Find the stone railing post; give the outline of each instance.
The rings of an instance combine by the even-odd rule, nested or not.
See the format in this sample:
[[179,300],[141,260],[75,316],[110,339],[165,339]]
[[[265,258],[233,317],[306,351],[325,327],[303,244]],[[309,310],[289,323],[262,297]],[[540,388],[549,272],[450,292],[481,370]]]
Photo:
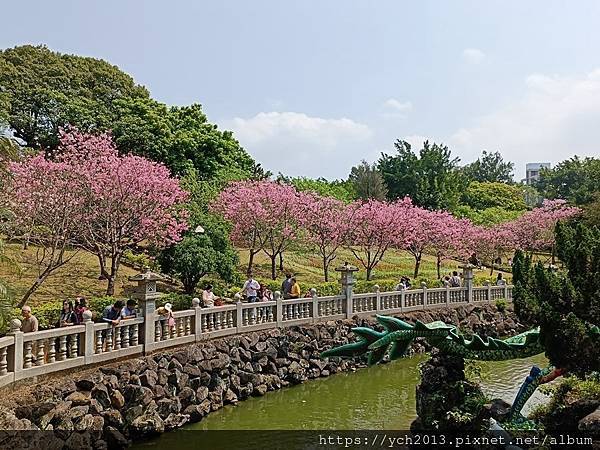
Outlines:
[[82,343],[83,347],[82,351],[84,356],[84,361],[86,365],[92,363],[93,357],[95,350],[96,337],[95,334],[94,324],[92,320],[92,312],[89,310],[87,310],[82,313],[85,329]]
[[492,288],[491,284],[489,280],[486,280],[483,285],[487,287],[487,300],[488,302],[492,300],[492,293],[491,295]]
[[475,266],[471,264],[467,264],[459,267],[463,270],[463,275],[465,294],[466,302],[468,303],[473,301],[473,276],[474,278],[473,270]]
[[148,269],[144,272],[128,278],[131,281],[137,281],[138,285],[131,298],[137,299],[140,304],[140,309],[141,315],[144,320],[142,337],[138,341],[144,345],[143,349],[144,353],[152,351],[152,344],[155,340],[155,333],[156,301],[160,296],[157,290],[157,281],[162,280],[161,276],[152,272]]
[[423,302],[422,309],[426,309],[427,305],[428,305],[427,292],[427,287],[426,282],[421,282],[421,287],[423,291]]
[[380,313],[383,309],[381,302],[380,286],[377,284],[373,286],[375,287],[374,288],[376,296],[376,301],[375,308],[377,313]]
[[312,318],[313,318],[312,322],[315,324],[318,318],[318,299],[317,292],[315,288],[311,288],[310,290],[312,299]]
[[276,316],[277,326],[281,328],[283,325],[282,312],[283,314],[283,301],[281,297],[281,293],[279,291],[275,291],[273,295],[273,297],[276,302]]
[[236,318],[237,326],[236,326],[238,334],[242,332],[243,322],[243,311],[242,307],[243,305],[241,297],[239,297],[236,302]]
[[400,310],[402,311],[404,310],[406,306],[406,301],[405,294],[406,288],[403,286],[405,285],[401,285],[400,290]]
[[202,313],[201,302],[199,298],[196,297],[192,299],[192,308],[195,312],[194,319],[194,327],[195,341],[199,341],[201,337],[202,329],[202,325],[201,321],[202,317]]
[[358,268],[348,264],[349,263],[345,263],[345,264],[335,269],[335,271],[340,272],[340,279],[342,295],[344,296],[345,310],[345,317],[348,319],[352,317],[353,313],[353,287],[356,281],[354,276],[354,272],[358,271]]
[[504,299],[507,301],[509,301],[508,294],[509,288],[508,283],[506,283],[503,288]]
[[445,299],[446,307],[448,307],[450,302],[450,285],[448,281],[444,281],[445,293]]
[[21,326],[22,324],[20,320],[16,319],[12,319],[9,324],[10,330],[7,334],[14,336],[14,344],[12,352],[8,356],[8,371],[13,370],[16,380],[20,379],[19,375],[23,368],[23,337],[24,333],[20,331]]

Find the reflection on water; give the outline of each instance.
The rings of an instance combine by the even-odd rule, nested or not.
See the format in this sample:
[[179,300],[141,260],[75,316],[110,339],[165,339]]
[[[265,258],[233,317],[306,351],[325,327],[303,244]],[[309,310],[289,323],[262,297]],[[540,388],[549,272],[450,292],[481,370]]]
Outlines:
[[[248,399],[235,406],[227,406],[211,414],[199,423],[188,425],[187,430],[339,430],[382,429],[407,430],[415,417],[415,388],[418,382],[418,364],[426,359],[423,354],[391,363],[359,370],[353,373],[345,373],[272,392],[262,397]],[[501,398],[511,403],[532,365],[545,366],[548,362],[542,354],[528,359],[481,363],[482,375],[481,385],[485,393],[492,398]],[[184,432],[165,433],[151,444],[164,448],[170,445],[179,447],[180,441],[185,440]],[[544,396],[538,393],[526,407],[544,400]]]

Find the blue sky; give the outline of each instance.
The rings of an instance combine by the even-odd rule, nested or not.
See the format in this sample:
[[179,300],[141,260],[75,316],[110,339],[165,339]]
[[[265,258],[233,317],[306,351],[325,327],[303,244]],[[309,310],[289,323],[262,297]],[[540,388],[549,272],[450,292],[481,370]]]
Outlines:
[[574,154],[600,156],[600,2],[594,1],[356,1],[350,0],[256,1],[69,1],[65,0],[39,1],[22,0],[1,6],[0,48],[40,42],[57,51],[104,58],[120,67],[149,89],[153,97],[170,104],[202,103],[209,119],[234,132],[246,149],[269,170],[294,175],[334,178],[346,177],[351,167],[363,159],[374,162],[382,151],[393,152],[393,141],[399,137],[418,146],[425,138],[447,144],[464,163],[474,160],[483,149],[501,151],[505,158],[516,162],[516,178],[523,177],[525,162],[558,162]]

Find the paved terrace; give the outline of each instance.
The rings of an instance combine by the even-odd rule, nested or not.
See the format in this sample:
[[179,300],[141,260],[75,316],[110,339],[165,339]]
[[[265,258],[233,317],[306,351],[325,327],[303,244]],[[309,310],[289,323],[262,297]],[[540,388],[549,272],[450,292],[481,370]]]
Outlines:
[[464,266],[464,286],[456,288],[449,287],[430,289],[424,285],[419,289],[382,292],[376,287],[373,293],[353,294],[354,274],[357,269],[350,265],[338,268],[342,290],[340,295],[319,297],[313,288],[311,297],[284,301],[276,291],[273,301],[254,303],[240,303],[203,309],[196,303],[191,309],[174,312],[175,327],[168,327],[166,319],[155,312],[155,300],[160,297],[155,284],[161,277],[148,272],[130,278],[139,284],[133,296],[140,301],[141,317],[122,321],[118,326],[91,322],[91,312],[86,311],[82,325],[25,333],[19,331],[21,321],[13,320],[10,334],[0,338],[0,388],[20,380],[83,366],[150,353],[158,350],[220,337],[279,327],[287,327],[348,318],[372,316],[376,314],[393,314],[501,300],[512,301],[512,285],[474,287],[472,266]]

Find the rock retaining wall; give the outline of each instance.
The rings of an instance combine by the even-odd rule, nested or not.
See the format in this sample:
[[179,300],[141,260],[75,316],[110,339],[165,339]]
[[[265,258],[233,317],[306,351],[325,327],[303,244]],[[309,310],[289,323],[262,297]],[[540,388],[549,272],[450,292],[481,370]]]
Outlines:
[[[71,448],[118,448],[126,446],[133,440],[143,439],[198,421],[211,412],[252,396],[261,396],[272,390],[364,366],[364,359],[342,360],[335,358],[323,360],[318,357],[323,350],[355,340],[350,328],[357,325],[371,325],[375,321],[355,319],[252,333],[210,341],[98,368],[83,374],[71,374],[58,380],[49,380],[15,390],[3,389],[1,397],[0,430],[52,430],[54,433],[4,433],[0,435],[0,448],[19,448],[20,444],[27,443],[29,448],[35,447],[32,439],[44,439],[44,448],[61,448],[64,444]],[[511,334],[522,331],[511,310],[499,312],[494,305],[460,307],[454,310],[441,309],[434,312],[416,312],[397,317],[410,321],[418,319],[424,321],[441,320],[458,325],[463,331],[471,330],[483,335]],[[416,342],[412,351],[424,351],[424,346]]]

